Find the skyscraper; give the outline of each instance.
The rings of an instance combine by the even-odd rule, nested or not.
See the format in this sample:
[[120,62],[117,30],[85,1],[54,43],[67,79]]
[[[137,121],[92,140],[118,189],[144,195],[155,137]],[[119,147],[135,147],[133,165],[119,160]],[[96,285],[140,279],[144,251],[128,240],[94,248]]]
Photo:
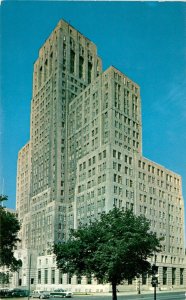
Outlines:
[[[115,206],[123,209],[132,208],[136,214],[143,214],[150,220],[152,228],[160,236],[164,236],[162,252],[157,259],[161,283],[166,286],[171,285],[182,286],[184,282],[184,237],[183,233],[184,219],[184,211],[180,176],[143,157],[142,150],[142,133],[140,87],[113,66],[103,72],[101,60],[97,55],[97,49],[95,45],[65,21],[60,21],[39,52],[39,57],[34,64],[33,83],[33,93],[31,109],[31,119],[30,142],[19,152],[17,183],[17,208],[19,217],[22,223],[21,236],[22,242],[21,249],[27,249],[31,253],[46,260],[46,255],[50,255],[53,243],[68,238],[69,229],[77,227],[80,223],[88,223],[93,219],[97,219],[102,212],[107,212]],[[41,265],[37,267],[35,279],[33,274],[33,284],[40,285],[57,284],[61,283],[53,275],[50,283],[48,279],[48,266],[41,264],[41,259],[37,258]],[[22,193],[25,188],[27,193]]]

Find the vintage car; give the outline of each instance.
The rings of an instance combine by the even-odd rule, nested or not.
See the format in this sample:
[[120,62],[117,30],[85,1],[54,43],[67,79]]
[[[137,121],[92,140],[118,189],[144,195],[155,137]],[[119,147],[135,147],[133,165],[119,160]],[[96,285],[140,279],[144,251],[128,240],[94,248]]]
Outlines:
[[66,298],[71,298],[73,295],[71,291],[68,291],[64,289],[57,289],[51,292],[50,293],[50,297],[52,297],[59,298],[57,297]]
[[18,289],[20,288],[15,288],[11,290],[10,291],[11,297],[27,297],[29,293],[28,290]]
[[2,298],[6,298],[11,296],[11,291],[7,288],[0,288],[0,300]]
[[46,299],[50,298],[50,292],[41,290],[35,290],[33,291],[31,297],[32,295],[32,298]]

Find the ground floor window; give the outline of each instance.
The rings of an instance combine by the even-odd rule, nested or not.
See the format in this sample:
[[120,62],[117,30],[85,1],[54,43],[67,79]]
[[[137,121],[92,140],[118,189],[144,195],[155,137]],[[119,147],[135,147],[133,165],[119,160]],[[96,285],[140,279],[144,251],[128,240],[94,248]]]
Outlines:
[[59,284],[62,284],[63,282],[63,274],[61,270],[59,270]]
[[81,284],[81,278],[82,280],[81,276],[77,276],[77,284]]
[[143,273],[142,276],[142,285],[146,285],[147,283],[147,273]]
[[180,270],[180,285],[183,285],[183,279],[184,269],[182,267]]
[[176,268],[172,268],[172,285],[175,285],[176,277]]
[[45,269],[44,272],[44,283],[47,284],[48,284],[48,269]]
[[103,280],[99,279],[97,279],[97,284],[103,284],[105,282]]
[[52,269],[51,272],[51,284],[55,284],[55,269]]
[[41,284],[41,270],[38,270],[38,284]]
[[72,278],[71,274],[67,274],[67,283],[70,284],[71,284],[71,280]]
[[87,275],[87,284],[92,284],[92,278],[90,274],[88,277]]
[[167,267],[163,267],[163,285],[166,285],[167,283]]

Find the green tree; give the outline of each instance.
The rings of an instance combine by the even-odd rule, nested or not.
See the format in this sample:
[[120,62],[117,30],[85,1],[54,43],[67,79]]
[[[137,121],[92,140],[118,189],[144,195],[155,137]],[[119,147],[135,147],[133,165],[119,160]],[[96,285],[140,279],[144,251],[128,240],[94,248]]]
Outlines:
[[3,206],[3,201],[7,201],[8,197],[6,196],[1,195],[0,198],[0,266],[5,266],[10,269],[10,270],[15,271],[21,267],[21,260],[17,260],[14,256],[14,248],[19,240],[17,236],[20,229],[20,225],[18,220],[14,214],[10,212]]
[[117,300],[117,285],[122,283],[124,280],[131,279],[138,275],[147,272],[151,269],[151,266],[147,259],[152,256],[154,252],[160,251],[161,245],[161,239],[157,238],[156,234],[150,231],[150,222],[143,216],[135,216],[131,210],[122,211],[116,208],[106,214],[102,214],[100,220],[85,226],[81,226],[76,230],[72,230],[68,241],[63,243],[54,244],[54,251],[57,261],[57,266],[64,272],[80,276],[84,275],[88,276],[92,275],[100,281],[112,283],[112,295],[113,300]]
[[7,272],[0,272],[0,285],[8,284],[9,282],[9,273]]

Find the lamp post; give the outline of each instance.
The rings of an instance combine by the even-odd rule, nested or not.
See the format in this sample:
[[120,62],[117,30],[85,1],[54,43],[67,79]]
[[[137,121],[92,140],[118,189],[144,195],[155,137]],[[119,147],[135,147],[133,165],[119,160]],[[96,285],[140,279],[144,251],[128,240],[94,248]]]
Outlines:
[[151,283],[153,288],[154,286],[154,300],[156,300],[156,288],[158,285],[158,275],[159,277],[158,272],[158,268],[154,263],[152,266],[152,279]]

